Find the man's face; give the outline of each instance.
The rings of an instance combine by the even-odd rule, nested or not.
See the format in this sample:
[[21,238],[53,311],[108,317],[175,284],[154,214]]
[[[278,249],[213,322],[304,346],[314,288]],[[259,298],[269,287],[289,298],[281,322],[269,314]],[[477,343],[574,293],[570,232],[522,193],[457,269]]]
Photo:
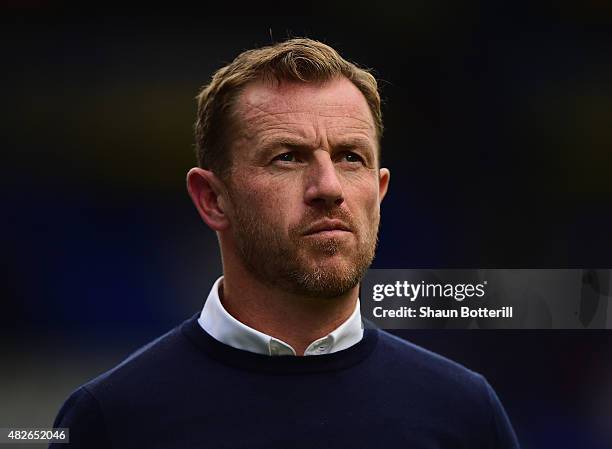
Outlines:
[[239,256],[249,271],[263,283],[297,294],[315,297],[335,297],[355,287],[372,261],[376,246],[379,221],[379,204],[386,191],[389,175],[386,169],[378,170],[377,141],[373,119],[365,98],[349,80],[343,78],[320,84],[259,82],[248,85],[240,96],[235,109],[239,130],[232,147],[232,171],[228,182],[230,233]]

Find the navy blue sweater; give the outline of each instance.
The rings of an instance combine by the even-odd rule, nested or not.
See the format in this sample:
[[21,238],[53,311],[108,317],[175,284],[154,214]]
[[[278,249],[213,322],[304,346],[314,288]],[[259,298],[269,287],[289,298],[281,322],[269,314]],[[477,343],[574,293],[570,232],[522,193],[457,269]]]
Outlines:
[[303,357],[271,357],[234,349],[215,340],[199,327],[196,314],[173,330],[139,350],[119,365],[76,390],[61,408],[53,426],[70,428],[70,444],[50,445],[55,448],[133,448],[137,449],[210,448],[385,448],[439,448],[466,449],[518,447],[513,430],[495,393],[483,377],[449,360],[379,330],[366,329],[363,340],[350,348],[331,354]]

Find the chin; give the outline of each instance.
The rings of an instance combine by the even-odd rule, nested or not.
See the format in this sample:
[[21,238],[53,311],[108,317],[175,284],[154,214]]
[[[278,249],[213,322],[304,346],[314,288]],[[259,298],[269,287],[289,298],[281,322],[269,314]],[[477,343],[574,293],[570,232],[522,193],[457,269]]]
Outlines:
[[356,244],[352,244],[343,239],[335,238],[327,238],[325,239],[321,239],[313,240],[302,246],[304,258],[305,257],[312,260],[317,259],[342,258],[348,261],[355,258],[355,255],[357,251]]

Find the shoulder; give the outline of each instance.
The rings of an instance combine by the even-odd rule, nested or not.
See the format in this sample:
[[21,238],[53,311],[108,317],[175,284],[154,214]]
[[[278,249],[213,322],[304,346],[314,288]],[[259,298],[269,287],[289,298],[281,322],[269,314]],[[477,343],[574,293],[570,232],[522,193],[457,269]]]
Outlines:
[[378,330],[379,334],[379,350],[383,358],[392,360],[398,369],[405,368],[410,369],[414,373],[437,377],[444,377],[457,382],[475,382],[479,383],[483,380],[481,375],[452,360],[382,330]]
[[378,330],[379,334],[379,341],[375,357],[376,361],[376,369],[382,371],[389,382],[396,382],[411,391],[432,399],[438,399],[443,402],[455,401],[481,409],[488,407],[489,398],[487,382],[481,374],[475,372],[456,362],[382,330]]
[[[106,448],[111,447],[106,424],[100,405],[96,398],[88,391],[86,387],[82,386],[72,393],[62,406],[55,419],[53,428],[69,428],[71,447]],[[61,448],[65,445],[60,443],[52,443],[49,447],[50,449]]]
[[[74,447],[112,447],[104,443],[109,435],[126,437],[132,434],[134,429],[146,429],[156,417],[165,416],[159,409],[162,405],[179,401],[186,403],[189,397],[193,395],[193,387],[208,369],[210,361],[183,335],[180,329],[184,323],[137,350],[116,366],[84,384],[71,393],[60,409],[55,421],[55,427],[69,427],[71,431],[70,437]],[[101,441],[101,446],[92,444],[96,441]]]
[[383,373],[386,385],[393,385],[395,392],[409,398],[427,417],[436,416],[449,429],[456,429],[457,434],[473,432],[474,441],[484,438],[489,442],[494,441],[492,447],[505,448],[518,448],[516,437],[505,411],[494,390],[482,375],[471,370],[458,363],[379,329],[379,339],[376,362],[377,368]]
[[200,352],[181,333],[179,325],[168,332],[143,346],[135,351],[114,367],[83,385],[93,395],[101,399],[110,394],[121,394],[127,392],[135,392],[150,393],[154,392],[159,383],[170,383],[174,380],[179,381],[181,376],[187,371],[186,367],[192,367],[195,359],[202,363],[203,359]]

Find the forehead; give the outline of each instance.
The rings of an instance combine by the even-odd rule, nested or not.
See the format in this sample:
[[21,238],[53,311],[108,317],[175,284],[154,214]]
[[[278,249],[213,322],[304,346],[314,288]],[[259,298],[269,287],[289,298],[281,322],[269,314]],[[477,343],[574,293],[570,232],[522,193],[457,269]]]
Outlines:
[[356,86],[346,78],[338,78],[322,83],[317,83],[258,81],[248,84],[239,97],[235,108],[246,137],[255,137],[260,133],[286,131],[303,135],[304,138],[312,137],[323,129],[330,134],[358,134],[375,142],[376,131],[372,114],[365,98]]

